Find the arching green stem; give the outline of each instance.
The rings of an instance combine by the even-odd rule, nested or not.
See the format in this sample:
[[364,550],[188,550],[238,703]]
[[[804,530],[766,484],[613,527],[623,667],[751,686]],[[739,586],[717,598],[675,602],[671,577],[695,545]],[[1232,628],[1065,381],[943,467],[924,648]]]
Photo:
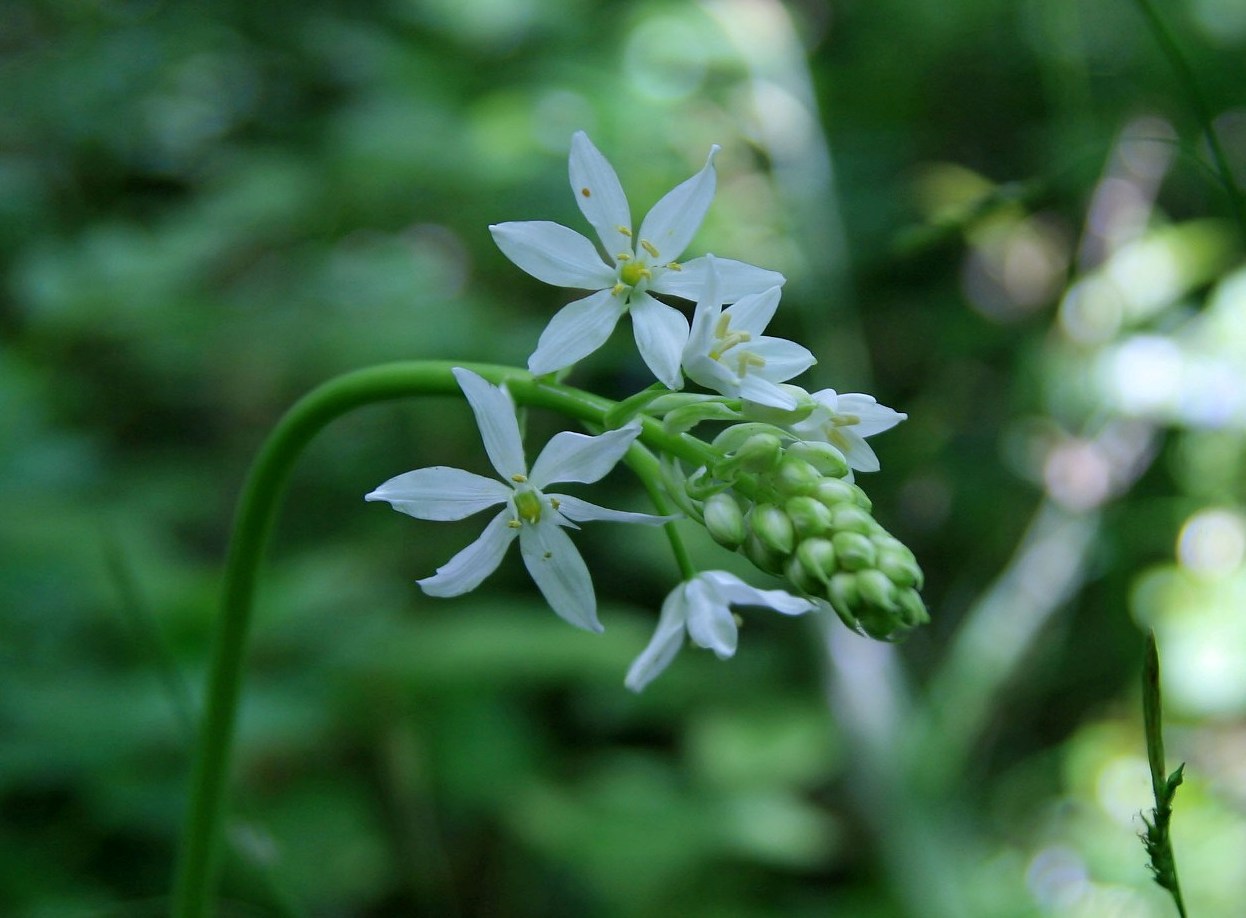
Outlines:
[[[236,512],[225,569],[220,612],[211,658],[206,698],[191,779],[190,796],[173,890],[173,914],[178,918],[207,918],[212,909],[231,754],[258,571],[284,489],[295,461],[313,436],[335,418],[364,405],[416,395],[459,394],[451,369],[461,365],[496,383],[505,382],[518,403],[550,409],[598,426],[615,402],[508,367],[431,361],[382,365],[342,375],[318,387],[292,406],[272,431],[250,469]],[[713,449],[695,438],[667,433],[658,422],[644,418],[641,439],[650,447],[698,465],[715,456]],[[656,472],[656,459],[646,472],[643,459],[636,470],[644,481]]]

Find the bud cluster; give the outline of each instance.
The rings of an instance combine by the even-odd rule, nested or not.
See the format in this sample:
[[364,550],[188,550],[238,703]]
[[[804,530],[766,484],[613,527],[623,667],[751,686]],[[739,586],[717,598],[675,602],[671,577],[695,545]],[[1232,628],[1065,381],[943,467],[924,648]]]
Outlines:
[[890,638],[930,620],[920,594],[924,576],[912,552],[874,520],[870,498],[850,478],[850,469],[837,449],[825,443],[787,442],[775,433],[752,432],[712,472],[713,486],[703,479],[688,482],[690,496],[700,501],[704,525],[715,540],[727,548],[740,551],[762,571],[783,577],[800,593],[828,602],[848,627],[879,639]]

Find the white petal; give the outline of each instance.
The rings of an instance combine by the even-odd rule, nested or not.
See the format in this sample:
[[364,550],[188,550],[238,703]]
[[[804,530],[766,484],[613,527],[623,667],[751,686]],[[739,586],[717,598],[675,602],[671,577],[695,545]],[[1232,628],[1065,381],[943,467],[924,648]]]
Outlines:
[[562,432],[552,437],[534,463],[529,478],[534,487],[543,488],[548,484],[556,482],[572,482],[591,483],[599,480],[612,470],[639,434],[641,428],[637,422],[596,436],[592,436],[571,432]]
[[854,431],[863,437],[868,437],[889,429],[906,419],[907,415],[880,404],[871,396],[859,393],[846,393],[838,397],[837,413],[853,415],[861,419],[858,424],[853,425]]
[[753,403],[781,409],[790,410],[796,407],[796,401],[791,393],[760,375],[750,372],[741,378],[738,388],[738,393],[741,398]]
[[877,456],[868,443],[851,427],[840,427],[833,430],[827,440],[842,451],[850,467],[856,470],[866,472],[878,471],[881,467]]
[[723,312],[730,317],[730,328],[734,331],[745,331],[756,337],[762,334],[776,312],[781,297],[781,287],[775,286],[759,294],[751,294],[741,298]]
[[[782,382],[800,374],[816,363],[816,359],[807,348],[789,340],[764,336],[747,343],[748,350],[765,360],[765,366],[759,370],[764,377],[774,382]],[[793,393],[789,393],[795,403],[797,396]]]
[[558,511],[567,518],[578,522],[591,521],[602,521],[635,523],[645,525],[660,525],[678,518],[673,516],[664,516],[633,512],[615,510],[603,507],[573,496],[558,494],[549,494],[545,496],[559,501]]
[[654,634],[646,648],[635,660],[630,667],[625,680],[625,686],[633,692],[640,692],[669,666],[683,645],[686,625],[684,592],[686,584],[680,584],[665,599]]
[[647,214],[640,228],[639,239],[649,243],[660,253],[656,260],[660,263],[675,261],[688,245],[703,220],[715,194],[716,176],[713,165],[713,160],[720,147],[713,145],[702,170],[667,193]]
[[605,264],[591,242],[581,234],[559,224],[546,221],[504,222],[489,227],[496,243],[503,254],[524,271],[542,281],[556,286],[591,289],[599,289],[614,283],[615,270]]
[[448,521],[462,519],[481,510],[509,499],[513,490],[502,482],[459,469],[446,467],[430,467],[405,473],[390,479],[365,496],[365,500],[389,502],[394,509],[420,519]]
[[596,632],[604,630],[597,618],[594,592],[590,576],[584,561],[567,534],[554,521],[543,519],[539,524],[523,526],[520,536],[520,546],[526,567],[547,601],[556,614],[575,626]]
[[498,567],[509,545],[518,531],[509,525],[512,517],[508,510],[496,515],[477,540],[470,544],[437,570],[435,576],[417,581],[425,593],[431,596],[446,597],[461,595],[475,588]]
[[645,293],[633,296],[630,305],[634,336],[642,358],[658,380],[672,389],[682,388],[682,375],[680,371],[681,356],[689,334],[688,322],[678,310],[660,302]]
[[593,226],[610,256],[623,252],[632,252],[635,242],[619,230],[620,226],[630,231],[632,227],[629,205],[616,173],[604,156],[592,143],[582,130],[573,135],[569,160],[569,176],[575,199],[583,214]]
[[786,615],[796,615],[815,610],[816,604],[804,598],[794,596],[782,590],[762,590],[751,586],[735,575],[722,571],[707,571],[698,576],[709,582],[713,591],[722,601],[731,605],[746,605],[766,607]]
[[614,296],[607,288],[564,306],[552,319],[541,335],[536,349],[528,361],[529,370],[537,375],[553,372],[569,366],[600,348],[608,338],[627,306],[621,297]]
[[[716,257],[715,262],[719,285],[718,298],[725,303],[734,303],[746,295],[762,293],[775,286],[780,286],[786,282],[782,274],[730,259]],[[655,292],[668,294],[697,301],[706,282],[706,262],[704,256],[682,263],[682,271],[665,271],[651,287]]]
[[512,481],[514,476],[526,476],[527,470],[514,404],[508,392],[502,388],[491,384],[475,373],[462,368],[454,368],[452,371],[473,411],[487,453],[494,467],[504,481]]
[[740,377],[720,362],[713,359],[705,353],[686,354],[684,360],[684,369],[688,377],[700,385],[729,397],[737,397],[740,393]]
[[687,627],[690,638],[700,646],[712,650],[721,659],[729,658],[735,653],[738,641],[738,630],[727,604],[718,597],[705,581],[699,577],[687,585]]

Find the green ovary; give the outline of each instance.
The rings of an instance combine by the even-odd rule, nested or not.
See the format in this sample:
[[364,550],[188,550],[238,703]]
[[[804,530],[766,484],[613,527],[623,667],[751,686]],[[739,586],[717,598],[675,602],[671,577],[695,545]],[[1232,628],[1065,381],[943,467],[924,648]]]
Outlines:
[[514,503],[517,514],[524,521],[534,525],[539,522],[542,510],[542,503],[540,495],[535,490],[519,491],[514,498]]

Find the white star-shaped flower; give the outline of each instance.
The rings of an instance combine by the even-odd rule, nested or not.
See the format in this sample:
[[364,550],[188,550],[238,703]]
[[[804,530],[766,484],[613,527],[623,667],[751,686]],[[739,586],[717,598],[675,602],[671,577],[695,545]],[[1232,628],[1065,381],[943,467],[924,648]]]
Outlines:
[[852,469],[865,472],[879,471],[879,460],[865,438],[890,429],[907,418],[907,414],[899,412],[878,403],[874,397],[860,393],[837,394],[834,389],[824,389],[805,397],[815,403],[806,418],[787,427],[799,440],[828,442],[840,450]]
[[682,356],[683,370],[690,379],[721,394],[776,408],[794,409],[798,401],[788,388],[778,385],[808,369],[817,361],[808,349],[791,341],[761,334],[777,310],[781,292],[777,286],[756,294],[746,295],[724,310],[717,280],[719,260],[707,255],[707,279],[695,311],[690,334]]
[[[680,356],[688,335],[688,323],[680,311],[653,298],[652,292],[697,300],[706,281],[708,263],[701,257],[682,264],[677,261],[701,224],[715,192],[716,177],[712,161],[719,147],[712,147],[703,170],[668,192],[646,215],[637,233],[633,233],[630,209],[616,172],[583,131],[573,135],[569,163],[570,180],[576,203],[598,235],[608,260],[603,258],[590,239],[569,228],[549,221],[505,222],[489,227],[500,250],[516,265],[533,276],[552,285],[597,291],[560,309],[545,329],[529,362],[529,370],[537,375],[560,370],[596,351],[607,340],[623,313],[631,311],[635,340],[643,359],[659,380],[672,389],[681,388]],[[719,293],[726,302],[785,283],[783,275],[733,260],[719,259]]]
[[400,474],[365,496],[368,501],[386,501],[395,509],[419,519],[457,521],[496,504],[506,505],[476,540],[439,568],[434,576],[417,581],[427,595],[443,597],[458,596],[473,589],[498,567],[508,547],[518,537],[524,564],[554,612],[575,626],[600,633],[593,587],[586,564],[563,528],[577,528],[575,522],[591,520],[661,524],[669,517],[612,510],[573,496],[545,492],[546,486],[556,482],[593,483],[605,476],[619,461],[640,432],[638,423],[593,436],[569,432],[558,433],[550,440],[529,470],[525,459],[514,404],[508,392],[466,369],[454,368],[454,374],[475,416],[487,453],[501,480],[495,480],[456,468],[431,467]]
[[798,615],[816,609],[815,603],[780,590],[763,590],[752,587],[734,575],[723,571],[706,571],[677,586],[665,599],[655,632],[649,644],[633,663],[625,679],[625,686],[638,693],[668,667],[683,645],[685,632],[695,644],[713,651],[722,660],[735,655],[738,639],[738,627],[729,607],[738,605],[766,607],[785,615]]

